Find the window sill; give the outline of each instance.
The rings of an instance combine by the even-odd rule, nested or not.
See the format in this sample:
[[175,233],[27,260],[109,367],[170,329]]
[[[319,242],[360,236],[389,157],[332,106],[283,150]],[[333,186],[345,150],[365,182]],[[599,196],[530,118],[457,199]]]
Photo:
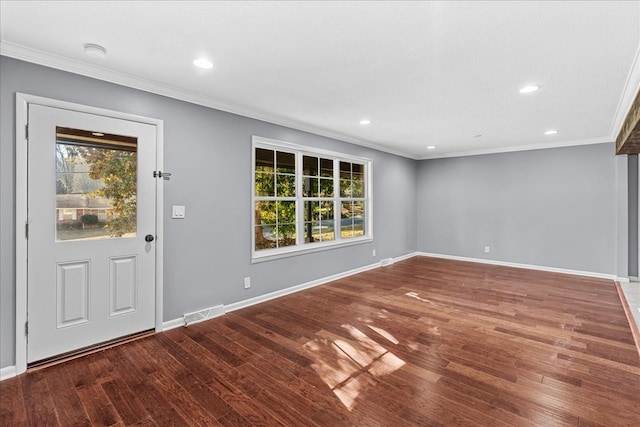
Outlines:
[[291,248],[274,249],[261,251],[252,255],[251,263],[253,264],[302,255],[323,251],[351,246],[361,244],[373,242],[373,237],[366,236],[368,237],[353,238],[346,241],[323,243],[307,244],[304,248],[295,247]]

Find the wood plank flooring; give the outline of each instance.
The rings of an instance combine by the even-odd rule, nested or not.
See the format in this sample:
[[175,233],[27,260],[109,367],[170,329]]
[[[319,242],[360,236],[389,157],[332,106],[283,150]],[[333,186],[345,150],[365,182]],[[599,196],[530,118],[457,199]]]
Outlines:
[[640,360],[613,281],[421,257],[417,257],[238,311],[198,324],[162,333],[28,373],[0,383],[0,426],[63,426],[415,426],[640,426]]

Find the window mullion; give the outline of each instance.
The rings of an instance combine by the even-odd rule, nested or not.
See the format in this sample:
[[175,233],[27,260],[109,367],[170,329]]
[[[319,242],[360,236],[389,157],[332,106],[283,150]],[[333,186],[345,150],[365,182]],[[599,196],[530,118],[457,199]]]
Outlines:
[[341,217],[342,215],[340,197],[340,180],[339,159],[334,157],[333,162],[333,178],[334,192],[333,196],[334,206],[334,225],[335,233],[334,233],[336,241],[342,240],[341,231]]
[[302,166],[302,153],[298,151],[296,154],[296,165],[295,169],[296,179],[296,245],[300,246],[304,244],[304,212],[303,189],[304,182]]

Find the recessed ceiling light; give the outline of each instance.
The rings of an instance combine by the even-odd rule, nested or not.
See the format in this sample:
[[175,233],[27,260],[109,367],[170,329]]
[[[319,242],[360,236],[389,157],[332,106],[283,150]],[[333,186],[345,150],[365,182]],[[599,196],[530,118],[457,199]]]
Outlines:
[[431,145],[429,146],[427,146],[428,151],[429,150],[432,150],[436,148],[437,148],[437,146]]
[[105,136],[104,135],[104,133],[98,132],[92,132],[92,135],[99,137]]
[[205,69],[209,69],[213,67],[213,63],[205,58],[199,58],[195,60],[194,59],[193,64],[198,67]]
[[104,58],[106,55],[106,48],[97,44],[87,43],[88,44],[84,44],[84,50],[86,55],[93,58]]
[[359,122],[362,125],[370,125],[371,123],[371,121],[367,119],[364,119]]
[[545,132],[545,135],[553,135],[558,133],[558,130],[549,130]]
[[536,85],[528,85],[523,87],[518,91],[521,93],[531,93],[536,91],[540,89],[540,86]]

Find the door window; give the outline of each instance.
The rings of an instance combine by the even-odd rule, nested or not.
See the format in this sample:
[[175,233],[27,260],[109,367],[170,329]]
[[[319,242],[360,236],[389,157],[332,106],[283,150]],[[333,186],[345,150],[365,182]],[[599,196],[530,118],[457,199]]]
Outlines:
[[57,126],[56,131],[56,210],[55,214],[56,228],[56,241],[72,241],[91,239],[120,238],[135,237],[137,220],[136,208],[137,192],[137,138],[92,131],[68,128]]

